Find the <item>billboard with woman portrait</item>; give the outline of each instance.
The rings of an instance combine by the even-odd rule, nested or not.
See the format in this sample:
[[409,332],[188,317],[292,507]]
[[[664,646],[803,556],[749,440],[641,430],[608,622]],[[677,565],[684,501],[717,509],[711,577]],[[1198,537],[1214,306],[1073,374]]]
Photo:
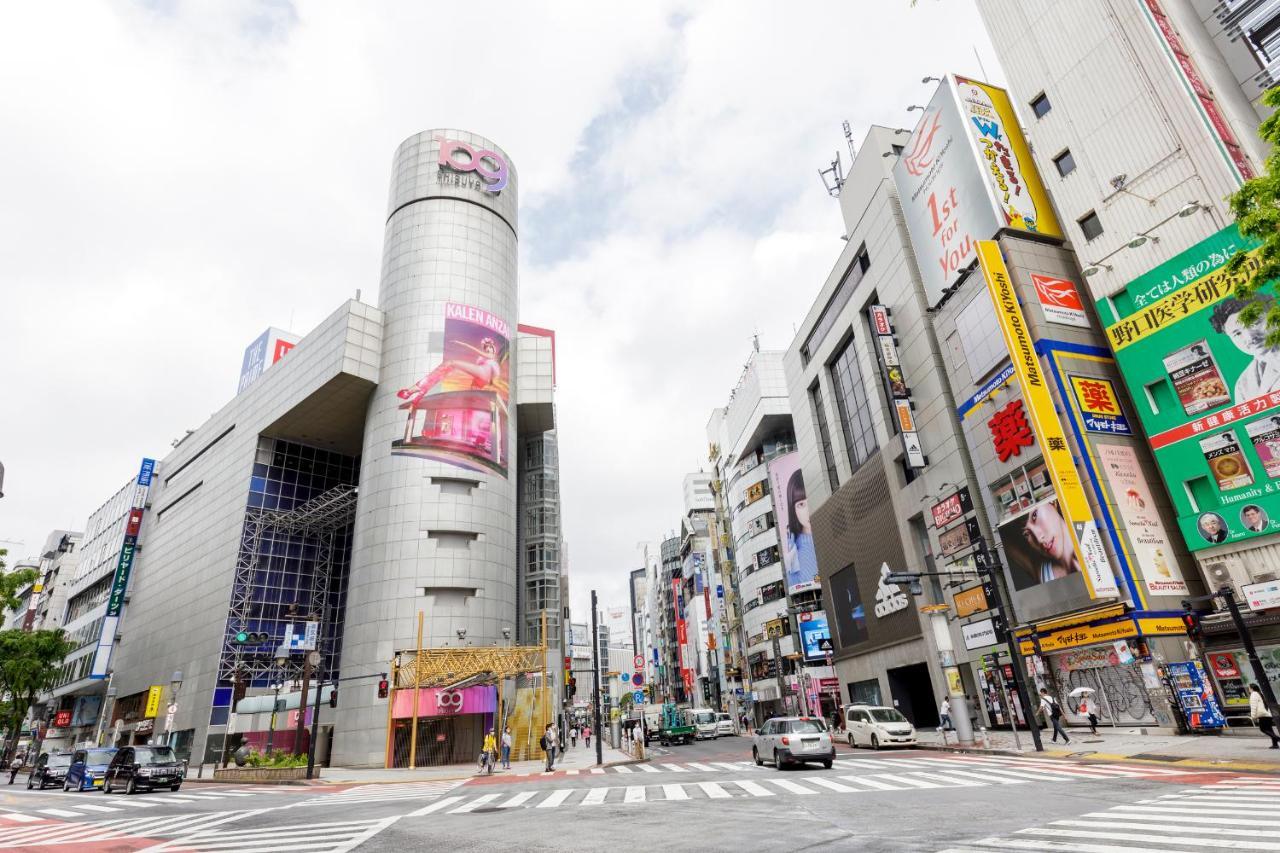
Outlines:
[[769,464],[768,468],[774,508],[788,589],[792,594],[819,587],[817,561],[808,502],[798,452],[790,452],[779,457]]
[[1071,536],[1069,524],[1062,515],[1057,497],[1053,496],[1033,504],[1026,510],[1001,523],[999,527],[999,535],[1015,587],[1019,590],[1065,577],[1080,571],[1080,561]]

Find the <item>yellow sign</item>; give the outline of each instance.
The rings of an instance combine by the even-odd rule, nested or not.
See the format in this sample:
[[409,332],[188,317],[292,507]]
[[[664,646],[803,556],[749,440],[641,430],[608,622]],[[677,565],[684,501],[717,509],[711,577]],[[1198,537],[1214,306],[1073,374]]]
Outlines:
[[764,496],[764,481],[761,481],[748,487],[745,494],[745,499],[748,504],[752,503]]
[[978,586],[954,594],[953,599],[957,617],[965,617],[988,609],[988,603],[982,586]]
[[163,692],[163,687],[159,685],[154,685],[149,688],[143,717],[147,718],[151,718],[156,716],[159,710]]
[[766,635],[769,639],[784,637],[784,629],[782,619],[773,619],[766,622]]
[[1031,418],[1032,426],[1056,491],[1063,517],[1069,524],[1074,547],[1091,597],[1118,596],[1119,590],[1094,520],[1060,420],[1057,415],[1047,382],[998,243],[994,241],[978,241],[978,258],[1014,368],[1014,373]]
[[1186,626],[1180,618],[1172,617],[1158,617],[1156,618],[1140,618],[1138,623],[1141,633],[1148,636],[1169,635],[1186,635]]
[[948,683],[949,692],[956,695],[964,695],[965,693],[959,670],[953,667],[947,667],[945,672]]
[[[1121,621],[1104,625],[1075,627],[1041,636],[1038,641],[1041,651],[1046,653],[1118,640],[1137,636],[1138,628],[1130,618]],[[1034,650],[1032,643],[1024,640],[1021,644],[1023,654],[1031,654]]]
[[1070,375],[1070,381],[1080,408],[1083,413],[1114,417],[1121,414],[1120,405],[1111,380],[1095,377]]

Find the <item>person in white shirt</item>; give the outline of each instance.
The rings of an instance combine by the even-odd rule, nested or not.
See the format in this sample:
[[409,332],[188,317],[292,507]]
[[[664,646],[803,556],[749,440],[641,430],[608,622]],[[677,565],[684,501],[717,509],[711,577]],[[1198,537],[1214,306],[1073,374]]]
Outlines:
[[1271,749],[1280,749],[1280,739],[1275,732],[1273,718],[1263,699],[1259,686],[1255,683],[1250,685],[1250,716],[1261,732],[1272,740]]
[[944,697],[939,708],[940,724],[937,731],[950,730],[954,730],[951,719],[951,710],[949,697]]
[[1070,740],[1061,723],[1063,713],[1060,705],[1049,693],[1047,689],[1042,688],[1040,707],[1046,718],[1052,725],[1054,732],[1052,740],[1056,743],[1060,734],[1065,744],[1069,744]]

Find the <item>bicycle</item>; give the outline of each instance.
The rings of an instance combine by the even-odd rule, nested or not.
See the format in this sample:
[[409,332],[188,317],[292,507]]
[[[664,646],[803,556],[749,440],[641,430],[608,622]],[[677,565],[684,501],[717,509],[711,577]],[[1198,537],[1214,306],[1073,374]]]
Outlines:
[[492,775],[494,767],[494,757],[491,751],[482,751],[479,761],[479,766],[478,775]]

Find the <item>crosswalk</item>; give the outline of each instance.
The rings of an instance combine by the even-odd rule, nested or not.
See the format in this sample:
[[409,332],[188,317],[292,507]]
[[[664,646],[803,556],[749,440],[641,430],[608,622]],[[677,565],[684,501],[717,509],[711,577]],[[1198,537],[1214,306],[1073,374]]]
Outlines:
[[1239,777],[1146,800],[1056,821],[1001,836],[986,837],[947,848],[939,853],[987,853],[1004,850],[1057,851],[1081,851],[1085,853],[1187,853],[1222,850],[1280,851],[1280,779]]
[[[48,818],[64,819],[86,817],[98,817],[111,813],[122,815],[141,810],[159,808],[165,805],[188,804],[214,800],[234,801],[243,798],[251,798],[264,789],[256,788],[238,788],[231,790],[220,790],[173,794],[149,794],[126,796],[95,797],[88,793],[81,795],[64,795],[56,798],[31,796],[32,805],[11,810],[0,810],[0,829],[17,824],[24,824]],[[57,801],[57,806],[45,804]]]
[[466,780],[448,780],[390,784],[373,784],[363,785],[301,801],[294,805],[298,807],[335,806],[403,800],[420,800],[437,797],[465,783]]
[[309,853],[349,853],[396,821],[397,816],[382,819],[324,822],[311,822],[293,825],[275,825],[251,829],[206,828],[193,832],[187,832],[165,843],[147,848],[148,851],[201,851],[208,853],[272,853],[276,851],[305,851]]
[[758,767],[751,761],[707,761],[703,762],[671,763],[659,762],[614,765],[604,768],[589,768],[559,769],[548,772],[544,771],[533,771],[511,774],[517,777],[536,777],[616,774],[623,775],[668,772],[715,772],[753,770],[764,769]]
[[178,833],[200,832],[258,813],[262,810],[189,813],[176,815],[123,818],[72,823],[23,816],[25,825],[0,826],[0,850],[35,846],[80,845],[131,838],[156,838]]
[[[824,794],[876,794],[886,792],[912,792],[926,789],[999,787],[1035,783],[1089,782],[1104,779],[1186,775],[1186,771],[1110,764],[1087,764],[1008,757],[959,756],[836,760],[834,771],[783,774],[775,771],[750,778],[709,781],[651,781],[633,771],[623,784],[482,794],[450,792],[410,813],[408,817],[470,813],[495,809],[580,807],[735,798],[762,798],[782,795],[805,796]],[[842,770],[859,770],[855,775]]]

